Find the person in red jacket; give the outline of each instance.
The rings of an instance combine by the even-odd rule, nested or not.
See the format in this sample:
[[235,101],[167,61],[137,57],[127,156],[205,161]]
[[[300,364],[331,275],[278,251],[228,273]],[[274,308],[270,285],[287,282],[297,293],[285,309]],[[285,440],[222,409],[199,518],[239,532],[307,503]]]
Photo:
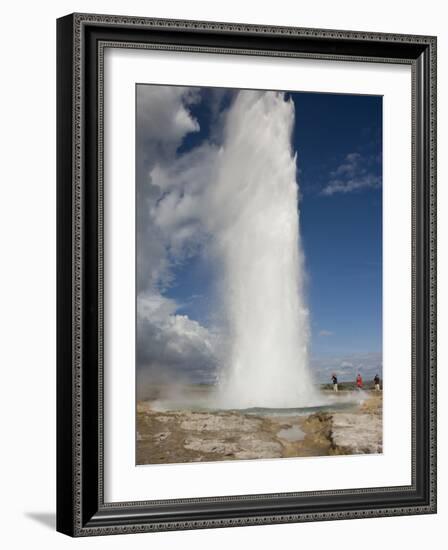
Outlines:
[[363,382],[360,373],[358,373],[356,380],[356,385],[359,390],[361,390],[363,386]]

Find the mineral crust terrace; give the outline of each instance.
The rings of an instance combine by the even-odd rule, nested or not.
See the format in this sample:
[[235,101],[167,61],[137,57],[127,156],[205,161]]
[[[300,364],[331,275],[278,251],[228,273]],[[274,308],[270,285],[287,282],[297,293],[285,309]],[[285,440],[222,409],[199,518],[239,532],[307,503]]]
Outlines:
[[255,459],[341,455],[382,453],[382,394],[368,391],[366,401],[347,410],[337,410],[310,414],[270,415],[257,416],[251,413],[236,411],[209,411],[175,410],[163,412],[155,410],[152,401],[139,401],[137,405],[137,465]]

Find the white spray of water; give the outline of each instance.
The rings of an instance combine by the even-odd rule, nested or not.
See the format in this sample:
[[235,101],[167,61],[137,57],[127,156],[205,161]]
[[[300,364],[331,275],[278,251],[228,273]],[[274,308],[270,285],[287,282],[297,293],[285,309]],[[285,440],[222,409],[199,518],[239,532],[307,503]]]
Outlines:
[[309,317],[304,298],[304,264],[299,232],[298,205],[298,186],[296,180],[296,158],[291,149],[291,136],[295,115],[293,100],[286,100],[283,93],[271,92],[241,91],[229,111],[225,125],[223,146],[217,156],[217,175],[209,197],[211,214],[208,225],[214,240],[214,249],[222,269],[222,302],[229,334],[225,365],[220,383],[219,405],[228,408],[264,407],[277,408],[315,405],[320,400],[309,370],[308,350],[309,338]]

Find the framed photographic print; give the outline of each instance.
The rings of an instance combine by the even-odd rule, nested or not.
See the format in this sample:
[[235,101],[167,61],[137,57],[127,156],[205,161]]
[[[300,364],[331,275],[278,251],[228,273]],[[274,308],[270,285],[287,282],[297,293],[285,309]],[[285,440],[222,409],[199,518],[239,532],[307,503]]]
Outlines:
[[58,122],[58,361],[57,530],[72,536],[80,536],[431,513],[436,510],[436,37],[81,14],[72,14],[57,20]]

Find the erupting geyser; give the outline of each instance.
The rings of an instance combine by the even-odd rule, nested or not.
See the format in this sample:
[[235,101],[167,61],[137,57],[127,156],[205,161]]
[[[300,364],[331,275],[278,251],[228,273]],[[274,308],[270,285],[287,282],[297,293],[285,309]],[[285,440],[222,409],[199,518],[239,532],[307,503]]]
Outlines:
[[218,155],[217,173],[210,199],[213,203],[214,218],[210,223],[214,242],[213,247],[220,262],[222,282],[221,293],[223,310],[229,336],[220,383],[219,405],[226,408],[267,407],[271,408],[300,407],[317,404],[318,394],[311,379],[308,356],[309,330],[308,312],[303,295],[304,275],[303,257],[299,232],[298,205],[298,185],[296,179],[296,157],[292,150],[291,137],[294,124],[294,102],[286,99],[284,93],[272,92],[240,91],[227,115],[223,146]]

